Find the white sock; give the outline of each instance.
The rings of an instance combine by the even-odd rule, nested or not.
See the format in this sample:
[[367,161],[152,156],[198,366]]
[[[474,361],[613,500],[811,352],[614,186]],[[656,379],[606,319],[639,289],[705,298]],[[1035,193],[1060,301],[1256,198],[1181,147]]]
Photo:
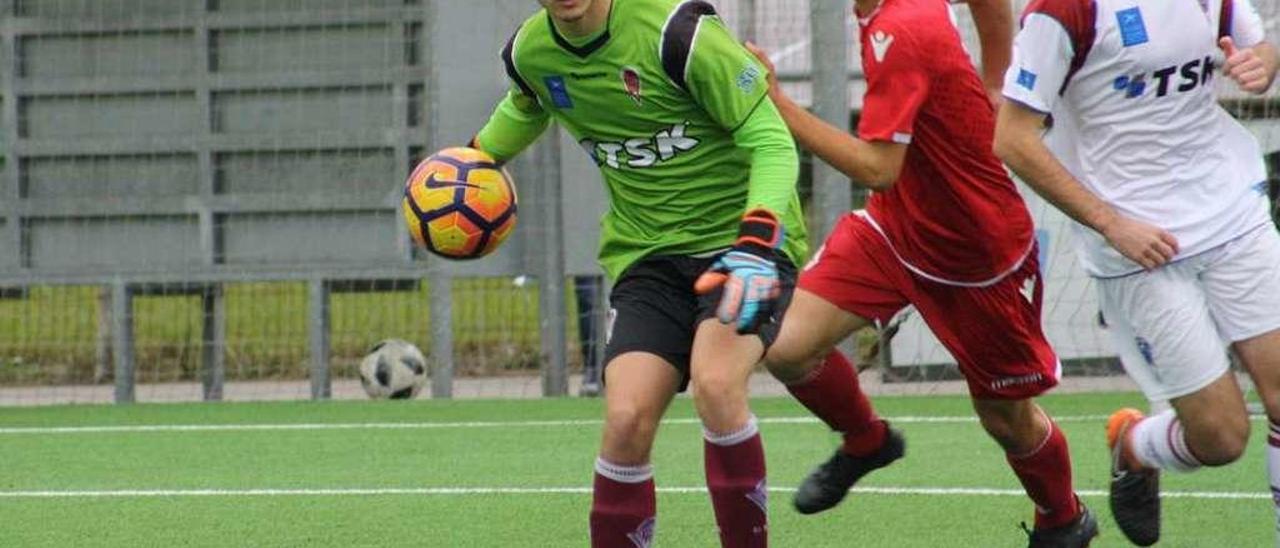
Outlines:
[[1168,410],[1144,419],[1132,427],[1129,433],[1133,453],[1141,464],[1150,468],[1184,472],[1194,470],[1202,466],[1189,449],[1185,439],[1184,429],[1173,410]]
[[1266,451],[1267,461],[1271,490],[1277,518],[1277,546],[1280,546],[1280,426],[1271,421]]
[[628,466],[615,464],[606,460],[602,457],[598,457],[595,466],[595,471],[599,474],[616,482],[633,484],[646,482],[653,477],[653,471],[652,466],[648,464],[633,466]]
[[751,415],[746,425],[734,432],[722,434],[713,432],[704,426],[703,432],[705,440],[715,445],[726,447],[736,445],[746,441],[759,433],[757,417]]

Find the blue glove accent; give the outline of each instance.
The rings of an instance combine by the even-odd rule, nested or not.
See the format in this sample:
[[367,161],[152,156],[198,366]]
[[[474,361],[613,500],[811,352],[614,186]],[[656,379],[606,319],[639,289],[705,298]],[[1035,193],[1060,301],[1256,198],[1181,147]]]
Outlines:
[[780,293],[780,282],[777,268],[774,261],[743,249],[735,249],[726,253],[713,264],[711,271],[727,275],[717,313],[718,320],[725,324],[736,323],[737,332],[743,334],[755,331],[762,322],[770,318],[775,301]]
[[774,304],[782,290],[774,257],[783,240],[783,227],[775,215],[766,209],[753,209],[743,217],[737,242],[729,251],[717,259],[707,271],[693,284],[697,294],[706,294],[718,288],[722,290],[716,316],[722,324],[735,323],[738,334],[754,333],[764,321],[771,319]]

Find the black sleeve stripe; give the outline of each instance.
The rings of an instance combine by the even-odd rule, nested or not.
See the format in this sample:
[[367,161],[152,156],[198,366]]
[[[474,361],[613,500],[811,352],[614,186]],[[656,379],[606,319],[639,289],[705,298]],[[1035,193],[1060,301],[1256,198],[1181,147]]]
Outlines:
[[501,55],[507,75],[520,89],[523,94],[536,100],[537,98],[536,94],[532,88],[521,76],[517,70],[514,61],[514,45],[520,29],[517,30],[508,41],[502,51]]
[[664,27],[660,51],[663,69],[674,84],[683,90],[688,91],[685,75],[697,30],[701,17],[716,15],[714,7],[703,0],[688,0],[675,9]]
[[731,134],[736,132],[743,127],[766,100],[770,100],[767,93],[762,95],[742,119],[736,126],[729,130]]

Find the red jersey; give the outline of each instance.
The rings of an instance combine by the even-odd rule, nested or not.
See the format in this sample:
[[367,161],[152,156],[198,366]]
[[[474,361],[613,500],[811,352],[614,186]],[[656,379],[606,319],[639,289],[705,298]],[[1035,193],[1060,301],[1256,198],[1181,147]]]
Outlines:
[[867,86],[858,133],[864,141],[888,141],[909,145],[901,174],[891,189],[872,194],[866,211],[906,267],[927,279],[958,285],[987,285],[1017,269],[1032,247],[1033,225],[1029,212],[1009,176],[993,152],[994,111],[955,26],[946,0],[884,0],[878,10],[860,20],[862,59]]

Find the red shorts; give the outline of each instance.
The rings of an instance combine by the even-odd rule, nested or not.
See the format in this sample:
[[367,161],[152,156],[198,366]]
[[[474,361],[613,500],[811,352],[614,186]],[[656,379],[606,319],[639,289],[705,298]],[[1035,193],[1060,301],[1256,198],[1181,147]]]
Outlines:
[[1036,396],[1057,385],[1061,365],[1041,328],[1042,281],[1039,272],[1037,250],[1033,248],[1019,268],[990,285],[979,287],[952,285],[923,278],[903,265],[885,239],[867,220],[854,213],[843,217],[801,276],[797,286],[849,312],[882,325],[907,305],[913,305],[945,348],[954,356],[974,398],[987,399],[1021,399]]

